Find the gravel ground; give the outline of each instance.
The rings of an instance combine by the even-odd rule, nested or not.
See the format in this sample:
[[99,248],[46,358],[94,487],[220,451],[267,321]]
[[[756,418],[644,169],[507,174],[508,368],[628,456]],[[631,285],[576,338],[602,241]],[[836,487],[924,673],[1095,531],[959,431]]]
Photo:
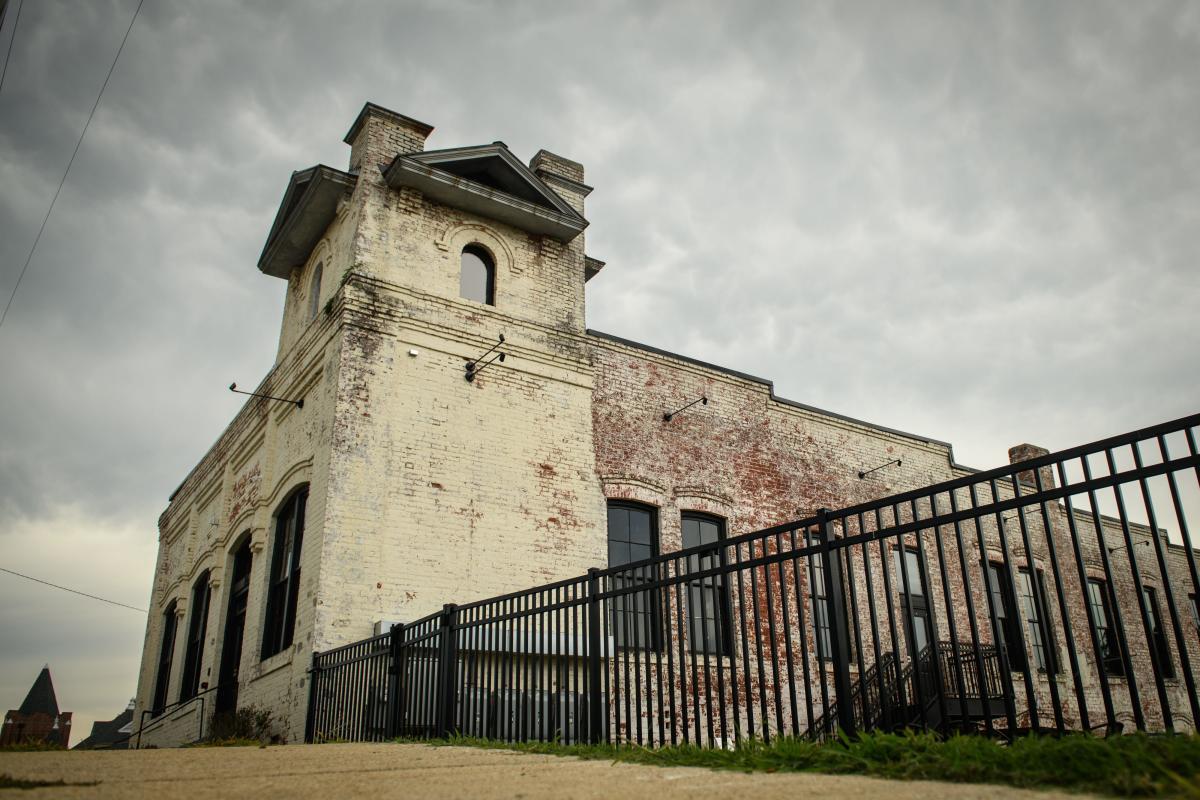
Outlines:
[[212,748],[172,750],[0,753],[0,772],[15,778],[76,784],[0,793],[8,798],[185,798],[276,797],[301,798],[384,797],[445,798],[642,798],[756,798],[871,798],[887,796],[888,800],[935,800],[939,798],[1079,798],[1083,795],[1034,792],[993,786],[891,781],[860,777],[801,774],[746,774],[694,768],[666,768],[457,747],[432,747],[415,744],[333,744],[251,748]]

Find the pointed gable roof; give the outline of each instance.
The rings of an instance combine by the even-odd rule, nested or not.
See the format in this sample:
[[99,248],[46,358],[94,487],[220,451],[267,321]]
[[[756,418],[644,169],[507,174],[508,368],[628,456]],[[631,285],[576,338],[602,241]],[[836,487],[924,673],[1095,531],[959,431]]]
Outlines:
[[385,180],[391,188],[410,187],[443,204],[493,218],[534,234],[546,235],[564,242],[572,240],[588,226],[587,220],[509,151],[503,142],[493,144],[397,155],[390,164],[382,168]]
[[47,664],[41,671],[29,691],[18,711],[22,714],[42,713],[55,717],[60,714],[50,673]]

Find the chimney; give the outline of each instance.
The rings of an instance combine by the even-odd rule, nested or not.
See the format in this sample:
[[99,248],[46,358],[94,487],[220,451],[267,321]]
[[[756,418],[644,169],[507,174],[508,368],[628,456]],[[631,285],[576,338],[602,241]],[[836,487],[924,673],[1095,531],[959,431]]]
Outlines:
[[584,216],[584,200],[593,188],[584,183],[584,167],[579,163],[542,149],[532,158],[529,164],[530,169],[581,215]]
[[[1010,464],[1017,464],[1043,456],[1049,455],[1050,451],[1042,447],[1026,443],[1009,448],[1009,454]],[[1052,464],[1038,468],[1041,482],[1041,488],[1047,490],[1055,487],[1056,483]],[[1037,485],[1033,470],[1029,469],[1018,472],[1016,477],[1022,483],[1035,489]]]
[[428,135],[433,131],[433,126],[367,102],[343,140],[351,146],[350,172],[361,172],[366,168],[377,172],[379,166],[389,164],[397,154],[422,152]]

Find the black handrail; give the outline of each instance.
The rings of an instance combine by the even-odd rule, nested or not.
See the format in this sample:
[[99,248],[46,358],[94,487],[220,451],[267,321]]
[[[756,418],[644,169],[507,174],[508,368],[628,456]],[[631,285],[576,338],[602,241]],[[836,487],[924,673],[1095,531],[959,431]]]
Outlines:
[[199,727],[197,741],[203,738],[203,731],[205,711],[205,695],[217,690],[218,686],[215,685],[188,698],[165,705],[157,709],[142,709],[135,748],[140,749],[142,734],[146,727],[146,715],[150,713],[154,717],[149,725],[154,726],[156,720],[166,721],[163,717],[170,709],[184,706],[198,700],[200,704],[200,710]]

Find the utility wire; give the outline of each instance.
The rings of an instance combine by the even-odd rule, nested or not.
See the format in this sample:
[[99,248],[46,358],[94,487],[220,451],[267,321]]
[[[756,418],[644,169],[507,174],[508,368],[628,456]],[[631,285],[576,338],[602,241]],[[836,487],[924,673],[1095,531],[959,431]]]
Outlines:
[[[3,67],[0,71],[0,91],[2,91],[3,85],[17,30],[21,8],[23,5],[23,0],[18,0],[17,10],[14,18],[14,22],[4,61]],[[3,14],[0,14],[0,26],[2,26],[3,20]],[[7,3],[4,4],[6,9]]]
[[140,0],[131,20],[85,124],[56,191],[22,269],[13,288],[4,310],[0,315],[0,326],[2,326],[21,282],[27,271],[32,258],[77,154],[121,54],[144,1]]
[[118,602],[52,583],[5,568],[0,567],[0,572],[6,573],[68,592],[106,603],[140,612],[141,613],[147,613],[146,610]]

